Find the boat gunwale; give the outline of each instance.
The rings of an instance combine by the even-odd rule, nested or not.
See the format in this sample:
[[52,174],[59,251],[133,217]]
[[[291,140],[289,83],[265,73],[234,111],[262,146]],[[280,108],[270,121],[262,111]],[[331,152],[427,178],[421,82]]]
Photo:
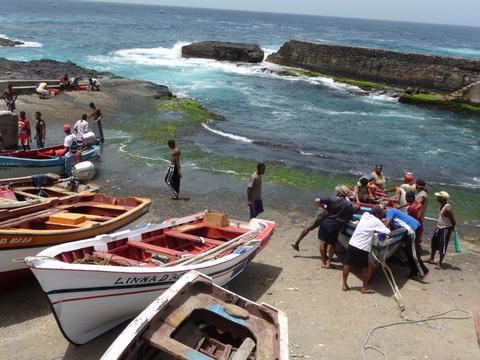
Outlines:
[[[65,155],[58,157],[54,157],[47,159],[37,159],[0,155],[0,163],[2,166],[15,167],[24,167],[27,165],[29,166],[40,167],[56,165],[62,165],[65,161]],[[95,157],[99,156],[100,150],[100,145],[93,145],[91,148],[85,151],[81,151],[82,157],[88,157],[87,160]],[[57,146],[52,148],[60,149],[63,146]],[[3,162],[7,163],[9,164],[3,164]],[[13,160],[9,161],[6,160]]]

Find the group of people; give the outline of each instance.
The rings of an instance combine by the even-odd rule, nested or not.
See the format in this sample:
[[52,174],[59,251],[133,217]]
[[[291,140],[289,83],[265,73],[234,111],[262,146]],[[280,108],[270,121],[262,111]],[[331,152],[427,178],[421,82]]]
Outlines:
[[[90,103],[89,108],[90,106],[91,111],[90,115],[82,114],[81,119],[77,120],[74,125],[73,128],[68,124],[64,126],[64,130],[67,135],[73,135],[76,141],[81,140],[84,134],[89,131],[88,124],[88,119],[98,120],[102,115],[102,111],[94,103]],[[18,134],[19,144],[24,151],[31,150],[32,137],[32,133],[29,119],[28,119],[24,110],[19,113],[18,124]],[[34,113],[35,121],[35,134],[34,139],[36,143],[36,148],[40,149],[45,147],[46,133],[46,123],[42,116],[41,112],[38,111]],[[70,139],[67,143],[71,143]]]
[[[444,191],[434,193],[439,205],[437,225],[431,240],[431,255],[424,261],[421,257],[422,250],[421,245],[425,220],[425,215],[428,205],[428,192],[425,181],[421,179],[415,180],[413,174],[409,172],[405,173],[405,184],[395,186],[391,189],[387,189],[387,180],[383,174],[381,165],[377,165],[370,178],[362,177],[355,187],[340,185],[335,188],[335,197],[322,197],[315,199],[317,210],[315,215],[302,231],[298,238],[291,246],[298,252],[301,240],[310,232],[319,226],[318,236],[322,267],[327,268],[332,268],[332,261],[338,241],[339,234],[353,217],[354,213],[362,214],[349,241],[343,265],[343,290],[350,290],[347,281],[352,263],[356,262],[361,266],[363,283],[362,292],[369,293],[373,292],[368,286],[374,268],[369,259],[374,233],[380,234],[379,237],[389,237],[392,229],[404,228],[404,247],[410,266],[410,278],[417,280],[423,280],[429,271],[424,262],[434,264],[441,269],[446,254],[450,238],[455,229],[456,223],[452,206],[449,202],[450,195]],[[437,251],[440,255],[438,264],[434,261]],[[394,196],[388,196],[388,192],[394,192]]]
[[[60,90],[64,91],[79,90],[79,82],[80,78],[78,77],[72,77],[71,79],[67,73],[60,77],[59,82],[59,86]],[[89,81],[88,88],[89,90],[94,91],[100,91],[101,84],[99,80],[96,78],[89,78],[88,81]]]

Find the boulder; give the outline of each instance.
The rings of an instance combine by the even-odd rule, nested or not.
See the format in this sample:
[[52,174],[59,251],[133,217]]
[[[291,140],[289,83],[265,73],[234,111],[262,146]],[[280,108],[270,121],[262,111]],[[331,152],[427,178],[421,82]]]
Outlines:
[[480,81],[476,82],[466,86],[459,90],[453,93],[449,96],[449,99],[456,101],[465,102],[475,104],[480,104]]
[[207,41],[205,42],[195,43],[182,47],[182,56],[186,58],[205,58],[219,60],[256,63],[262,62],[264,57],[264,53],[260,47],[256,44],[235,43],[227,42]]
[[0,37],[0,46],[11,46],[22,45],[25,43],[18,41],[12,40]]

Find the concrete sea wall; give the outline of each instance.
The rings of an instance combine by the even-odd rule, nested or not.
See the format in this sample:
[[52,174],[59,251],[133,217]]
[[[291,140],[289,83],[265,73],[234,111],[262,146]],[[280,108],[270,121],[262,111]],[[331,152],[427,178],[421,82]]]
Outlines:
[[276,64],[293,67],[297,67],[312,71],[355,79],[382,82],[389,85],[405,87],[415,87],[442,92],[450,92],[460,89],[465,86],[480,80],[480,61],[476,60],[455,58],[399,52],[378,49],[290,40],[286,43],[275,53],[268,56],[266,60]]

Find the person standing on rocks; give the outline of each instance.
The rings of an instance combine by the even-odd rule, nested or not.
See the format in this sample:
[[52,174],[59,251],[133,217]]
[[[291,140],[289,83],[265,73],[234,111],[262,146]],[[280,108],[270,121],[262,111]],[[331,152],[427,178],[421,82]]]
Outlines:
[[99,120],[102,116],[102,112],[100,108],[96,107],[96,106],[93,102],[89,104],[89,108],[90,107],[92,111],[90,115],[89,114],[88,119],[93,118],[94,122],[95,121]]
[[247,187],[247,201],[249,209],[250,215],[250,219],[254,218],[264,211],[263,207],[262,194],[262,176],[265,172],[266,167],[264,163],[259,162],[257,165],[256,170],[251,176],[250,180]]
[[38,112],[35,112],[36,125],[35,123],[36,132],[36,136],[35,136],[37,148],[40,149],[45,147],[46,129],[46,124],[42,117],[41,113],[37,111]]
[[13,91],[13,87],[12,83],[7,85],[7,90],[3,93],[2,98],[5,101],[7,109],[12,112],[16,109],[15,103],[17,98],[17,94]]
[[434,260],[437,249],[440,254],[440,259],[436,269],[440,269],[443,268],[443,261],[448,248],[448,244],[452,233],[455,231],[456,223],[452,205],[448,202],[450,195],[444,191],[436,192],[435,195],[440,206],[440,209],[436,229],[432,237],[431,244],[431,256],[425,261],[432,264],[437,264]]
[[181,152],[178,146],[176,145],[175,140],[171,139],[167,143],[171,153],[171,163],[168,169],[167,173],[165,177],[165,181],[167,185],[174,194],[169,198],[172,200],[179,200],[180,184],[181,175],[180,166],[180,160]]

